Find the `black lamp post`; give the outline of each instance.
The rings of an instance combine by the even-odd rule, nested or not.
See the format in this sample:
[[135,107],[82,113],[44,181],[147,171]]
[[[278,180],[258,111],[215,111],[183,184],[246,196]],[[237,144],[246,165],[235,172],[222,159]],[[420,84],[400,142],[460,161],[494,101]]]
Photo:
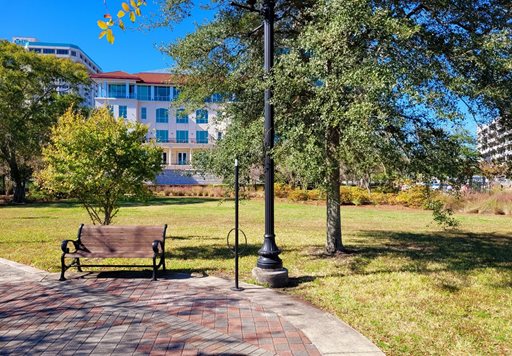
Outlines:
[[[283,267],[282,260],[278,257],[281,251],[277,246],[275,241],[274,224],[274,161],[271,154],[274,144],[274,108],[271,102],[272,96],[272,92],[271,88],[266,88],[264,95],[265,104],[264,107],[264,137],[265,159],[264,165],[265,169],[265,230],[263,246],[258,252],[259,256],[256,267],[264,271],[255,272],[256,277],[260,277],[262,273],[274,271],[280,276],[276,277],[270,277],[277,280],[277,283],[267,280],[267,277],[257,278],[264,282],[268,282],[272,286],[281,286],[287,283],[287,271]],[[264,66],[265,74],[270,74],[272,68],[274,63],[274,36],[275,4],[275,0],[264,0],[261,10],[255,8],[256,0],[247,0],[247,5],[232,3],[235,6],[254,12],[258,12],[263,16],[264,40]]]

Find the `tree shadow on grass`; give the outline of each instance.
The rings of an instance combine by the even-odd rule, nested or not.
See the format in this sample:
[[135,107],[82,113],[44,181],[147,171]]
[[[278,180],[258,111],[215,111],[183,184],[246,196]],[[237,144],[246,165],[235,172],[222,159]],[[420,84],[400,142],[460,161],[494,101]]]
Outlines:
[[[447,272],[456,274],[457,278],[464,280],[469,272],[479,269],[489,268],[507,272],[500,282],[492,285],[497,288],[512,288],[512,269],[512,237],[505,234],[461,232],[429,233],[396,232],[392,231],[362,231],[357,236],[361,238],[357,243],[350,246],[351,254],[331,257],[345,259],[351,275],[361,275],[384,274],[399,272],[409,272],[423,274],[434,274],[440,272]],[[308,259],[316,260],[330,258],[320,252],[320,246],[311,246],[307,255]],[[442,280],[439,286],[449,292],[456,292],[459,288],[458,284]],[[384,267],[380,263],[378,268],[367,268],[374,260],[381,257],[391,259],[388,261],[384,260]],[[330,274],[325,277],[344,277],[347,273],[340,272]]]
[[[223,198],[204,197],[170,197],[160,198],[156,197],[145,201],[133,201],[125,200],[120,202],[120,207],[147,206],[185,205],[194,204],[198,204],[210,202],[219,202],[223,201]],[[83,206],[78,201],[74,200],[58,200],[60,201],[44,202],[31,202],[24,204],[14,204],[2,205],[2,209],[15,208],[68,208],[75,208]]]
[[221,198],[205,197],[164,197],[160,198],[153,198],[147,201],[125,201],[121,203],[121,207],[134,206],[158,206],[175,205],[179,205],[200,204],[210,202],[219,202],[223,200]]
[[381,243],[361,245],[357,245],[359,255],[368,259],[372,259],[381,256],[390,255],[391,257],[406,258],[413,262],[413,267],[420,271],[424,269],[426,263],[437,262],[447,267],[445,269],[451,271],[468,271],[479,268],[494,268],[512,270],[512,237],[500,234],[483,234],[467,232],[454,232],[446,233],[442,236],[434,233],[413,233],[382,231],[363,231],[362,234],[370,239]]
[[[207,245],[203,246],[186,246],[171,248],[172,253],[166,252],[166,258],[183,260],[194,259],[227,259],[234,258],[233,252],[225,245]],[[258,255],[256,254],[261,247],[261,245],[249,244],[240,246],[240,256]]]

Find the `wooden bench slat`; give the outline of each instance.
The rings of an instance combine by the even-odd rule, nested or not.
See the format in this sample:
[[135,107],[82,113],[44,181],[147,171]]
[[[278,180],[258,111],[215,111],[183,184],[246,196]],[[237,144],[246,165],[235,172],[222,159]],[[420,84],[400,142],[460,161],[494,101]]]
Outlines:
[[85,251],[78,251],[74,253],[67,254],[67,257],[74,258],[152,258],[154,254],[143,253],[145,252],[131,251],[120,251],[92,253],[88,253]]

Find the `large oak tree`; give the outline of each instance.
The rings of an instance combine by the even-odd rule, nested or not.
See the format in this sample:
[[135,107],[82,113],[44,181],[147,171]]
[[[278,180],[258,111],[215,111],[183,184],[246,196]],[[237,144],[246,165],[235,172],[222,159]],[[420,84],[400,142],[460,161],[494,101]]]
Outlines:
[[[183,103],[196,106],[213,93],[224,93],[226,98],[235,98],[224,110],[231,123],[226,136],[211,154],[195,155],[200,166],[226,176],[234,156],[243,157],[242,165],[247,169],[261,162],[263,90],[270,85],[274,90],[274,104],[276,108],[277,143],[274,153],[277,163],[294,161],[292,165],[307,181],[324,187],[327,192],[327,253],[343,251],[339,202],[340,166],[352,164],[362,165],[378,164],[409,174],[422,174],[426,176],[453,176],[455,167],[465,167],[472,158],[465,139],[457,131],[468,116],[486,119],[499,115],[511,121],[511,3],[504,0],[276,0],[277,20],[276,32],[277,64],[271,76],[265,76],[262,69],[263,48],[259,15],[234,6],[228,0],[211,0],[210,5],[218,12],[212,21],[197,27],[196,31],[170,45],[168,52],[176,61],[175,72],[188,74],[189,80],[181,95]],[[171,25],[182,20],[199,1],[187,0],[166,0],[162,2],[162,24]],[[261,8],[264,0],[243,2]]]

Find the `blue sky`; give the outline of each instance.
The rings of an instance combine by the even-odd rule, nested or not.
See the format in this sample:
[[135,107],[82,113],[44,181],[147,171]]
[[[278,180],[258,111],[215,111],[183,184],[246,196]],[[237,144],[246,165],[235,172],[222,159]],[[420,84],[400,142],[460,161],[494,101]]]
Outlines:
[[[153,29],[149,31],[125,30],[116,29],[115,34],[116,38],[113,46],[104,39],[98,40],[100,30],[96,23],[107,11],[103,0],[51,0],[47,1],[37,0],[0,0],[0,38],[10,40],[13,36],[34,37],[42,42],[63,43],[71,43],[79,46],[105,71],[122,70],[131,73],[172,67],[172,59],[158,51],[157,47],[171,42],[194,30],[194,24],[206,21],[211,14],[200,10],[195,10],[192,18],[176,27],[172,31],[168,29]],[[113,16],[121,7],[122,0],[107,0],[108,10]],[[153,0],[147,0],[148,5],[142,8],[143,14],[155,13],[158,9]]]
[[[79,46],[106,72],[110,71],[121,70],[131,73],[165,69],[172,66],[172,59],[159,51],[158,47],[169,43],[193,31],[196,23],[202,23],[211,18],[212,14],[199,9],[193,10],[193,16],[171,30],[166,28],[153,29],[143,31],[131,29],[124,31],[117,28],[115,32],[116,37],[114,45],[109,44],[105,39],[99,40],[98,36],[100,31],[96,23],[107,11],[103,0],[0,0],[0,39],[6,39],[10,41],[13,36],[34,37],[42,42],[63,43],[71,43]],[[148,15],[158,13],[158,8],[155,4],[155,0],[147,0],[147,6],[142,8],[143,14]],[[121,7],[122,0],[107,0],[108,10],[113,16]],[[473,120],[466,120],[466,127],[475,135],[476,126]]]

